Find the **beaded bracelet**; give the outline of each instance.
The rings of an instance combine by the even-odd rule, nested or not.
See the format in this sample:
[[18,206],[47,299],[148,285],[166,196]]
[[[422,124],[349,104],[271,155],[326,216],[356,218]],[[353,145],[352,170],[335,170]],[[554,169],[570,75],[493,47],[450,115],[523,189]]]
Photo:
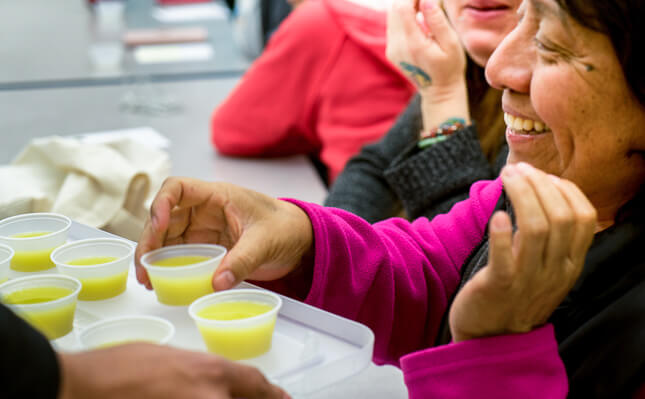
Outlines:
[[465,120],[462,118],[450,118],[431,130],[426,132],[421,132],[420,136],[420,140],[418,144],[418,148],[425,148],[438,142],[446,140],[451,135],[457,131],[465,127]]

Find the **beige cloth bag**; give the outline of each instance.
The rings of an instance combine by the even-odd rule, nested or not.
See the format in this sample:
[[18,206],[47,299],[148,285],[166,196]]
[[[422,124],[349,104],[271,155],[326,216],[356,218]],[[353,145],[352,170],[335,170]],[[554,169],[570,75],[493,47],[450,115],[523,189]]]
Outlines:
[[125,137],[113,140],[108,143],[87,143],[75,138],[53,136],[34,139],[10,165],[0,166],[0,219],[19,214],[33,212],[53,212],[63,214],[78,222],[93,226],[132,240],[138,240],[148,213],[150,202],[163,181],[170,174],[170,162],[167,153],[158,149],[144,146],[138,141]]

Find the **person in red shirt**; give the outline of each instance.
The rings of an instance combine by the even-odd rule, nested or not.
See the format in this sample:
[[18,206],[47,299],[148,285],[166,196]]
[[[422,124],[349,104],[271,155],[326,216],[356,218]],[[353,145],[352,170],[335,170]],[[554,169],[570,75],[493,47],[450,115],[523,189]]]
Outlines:
[[350,157],[356,154],[363,145],[375,141],[387,132],[397,116],[407,104],[415,92],[415,87],[386,59],[386,17],[385,6],[380,10],[365,7],[346,0],[308,0],[297,7],[275,32],[262,55],[257,59],[225,101],[215,110],[211,122],[211,136],[213,144],[221,153],[229,155],[263,157],[308,154],[321,162],[326,169],[329,182],[333,182]]

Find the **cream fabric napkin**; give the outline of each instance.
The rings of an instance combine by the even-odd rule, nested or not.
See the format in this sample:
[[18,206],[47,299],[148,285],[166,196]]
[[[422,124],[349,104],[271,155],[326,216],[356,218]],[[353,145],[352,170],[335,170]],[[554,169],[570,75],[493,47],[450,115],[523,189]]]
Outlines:
[[122,137],[106,143],[88,143],[76,138],[53,136],[35,139],[20,153],[10,165],[0,166],[0,219],[19,214],[33,212],[52,212],[64,214],[74,220],[136,241],[141,233],[151,200],[163,181],[170,174],[170,162],[167,153],[159,149],[146,146],[130,138]]

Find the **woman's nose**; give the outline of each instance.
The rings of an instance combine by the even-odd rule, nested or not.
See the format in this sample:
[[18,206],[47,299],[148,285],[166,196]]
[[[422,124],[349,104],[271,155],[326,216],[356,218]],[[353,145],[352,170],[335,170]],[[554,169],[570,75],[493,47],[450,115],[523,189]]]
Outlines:
[[486,66],[486,78],[490,85],[500,90],[509,89],[515,92],[528,94],[529,91],[532,72],[536,59],[535,47],[533,41],[534,34],[529,29],[525,22],[521,21],[514,30],[509,33],[495,50],[491,56]]

